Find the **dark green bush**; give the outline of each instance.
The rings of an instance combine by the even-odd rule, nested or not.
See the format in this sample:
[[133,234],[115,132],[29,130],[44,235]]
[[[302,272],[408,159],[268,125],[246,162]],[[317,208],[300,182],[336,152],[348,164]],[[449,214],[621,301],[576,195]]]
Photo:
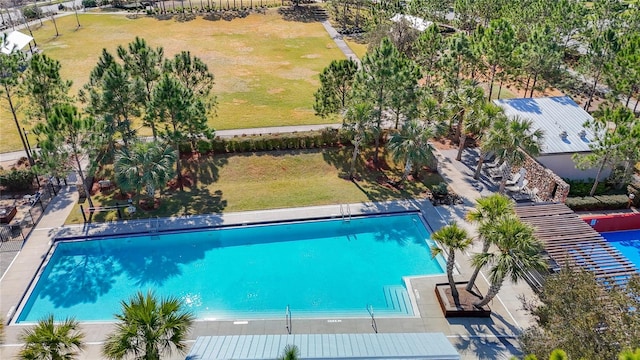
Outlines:
[[334,147],[343,144],[347,144],[351,143],[346,139],[346,133],[334,129],[329,128],[318,131],[296,132],[291,133],[273,134],[249,136],[240,136],[229,139],[217,138],[212,143],[212,148],[215,153],[224,153],[247,152],[262,151],[285,150],[308,149],[324,147]]
[[181,154],[191,154],[193,150],[190,142],[183,142],[185,143],[180,143],[178,146],[180,155]]
[[608,210],[623,209],[627,207],[628,203],[628,199],[627,195],[600,195],[592,197],[568,197],[565,204],[573,210],[575,211],[598,210]]
[[8,191],[22,191],[31,189],[33,185],[34,173],[29,169],[19,169],[0,173],[0,185],[4,186]]
[[82,3],[83,7],[87,8],[91,8],[99,6],[98,5],[98,1],[96,0],[83,0]]
[[429,188],[434,196],[446,196],[448,193],[448,186],[446,182],[441,182],[441,183],[433,185]]
[[204,154],[209,153],[212,149],[213,144],[209,141],[202,139],[201,139],[196,142],[197,150],[200,154]]
[[42,10],[38,7],[34,5],[30,5],[23,8],[22,11],[24,17],[29,20],[35,19],[39,18],[43,16]]
[[[586,180],[576,180],[564,179],[570,186],[569,197],[583,197],[588,196],[594,183],[594,179],[590,178]],[[595,195],[606,195],[623,194],[625,189],[616,189],[615,186],[605,181],[600,181],[596,189]]]

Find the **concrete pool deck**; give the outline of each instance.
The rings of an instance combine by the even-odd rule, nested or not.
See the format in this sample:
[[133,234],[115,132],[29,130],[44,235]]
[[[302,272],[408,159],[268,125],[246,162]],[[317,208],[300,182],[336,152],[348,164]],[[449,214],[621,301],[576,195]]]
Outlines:
[[[518,353],[517,346],[517,333],[529,325],[530,319],[521,309],[519,295],[534,296],[527,283],[513,284],[505,282],[499,296],[490,305],[494,312],[489,319],[445,319],[434,295],[434,283],[447,281],[445,275],[413,279],[412,284],[417,296],[416,301],[421,318],[376,318],[378,331],[382,333],[409,332],[443,332],[460,353],[463,359],[507,359]],[[46,210],[45,214],[0,282],[0,313],[5,320],[16,311],[21,299],[49,251],[52,237],[59,233],[68,236],[88,234],[112,234],[114,230],[129,232],[133,229],[147,231],[153,228],[153,221],[134,221],[83,226],[62,226],[77,199],[76,187],[69,187],[61,192]],[[441,159],[441,173],[454,189],[465,200],[463,205],[433,207],[428,200],[412,200],[377,203],[349,204],[352,215],[413,210],[420,210],[432,229],[436,230],[450,221],[456,221],[473,231],[472,227],[464,221],[464,215],[480,194],[456,171],[447,159]],[[340,205],[323,206],[188,217],[170,219],[160,226],[160,230],[170,225],[209,226],[319,217],[341,217]],[[191,345],[198,336],[209,335],[286,334],[283,308],[283,319],[271,320],[253,320],[237,323],[230,321],[197,321],[189,337]],[[373,329],[369,318],[355,319],[295,319],[295,313],[292,322],[292,334],[315,333],[372,333]],[[80,358],[86,359],[100,358],[101,344],[113,328],[113,324],[95,323],[84,323],[82,327],[86,335],[87,347]],[[5,327],[4,345],[0,345],[0,358],[14,357],[20,349],[19,335],[26,326],[13,324]],[[471,272],[467,254],[458,256],[459,281],[466,279]],[[477,284],[482,292],[487,292],[488,284],[482,276]],[[185,359],[176,354],[172,359]]]

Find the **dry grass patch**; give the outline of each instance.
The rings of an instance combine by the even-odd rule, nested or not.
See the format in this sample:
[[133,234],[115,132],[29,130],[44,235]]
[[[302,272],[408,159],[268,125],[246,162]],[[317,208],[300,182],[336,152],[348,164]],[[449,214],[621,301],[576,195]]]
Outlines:
[[[132,19],[123,15],[99,14],[82,14],[80,18],[81,28],[76,30],[75,16],[60,17],[57,22],[61,36],[55,37],[55,31],[50,21],[45,21],[43,26],[34,30],[34,36],[43,53],[62,62],[62,76],[73,81],[72,93],[76,94],[78,89],[88,81],[89,75],[104,48],[114,53],[118,45],[126,45],[137,36],[145,38],[153,47],[162,46],[169,57],[182,50],[188,50],[205,61],[216,77],[213,93],[217,95],[219,105],[216,117],[210,117],[210,125],[217,129],[224,129],[286,125],[321,124],[328,120],[315,116],[312,108],[314,100],[313,95],[319,85],[318,73],[333,60],[345,58],[319,22],[304,23],[283,20],[274,8],[263,14],[256,14],[230,21],[211,21],[200,18],[185,23],[172,20],[164,21],[143,17]],[[16,150],[21,148],[11,116],[4,105],[6,101],[2,100],[0,111],[0,151]],[[150,134],[150,129],[142,129],[143,136]],[[284,89],[274,94],[271,89]],[[23,124],[29,129],[31,125]]]

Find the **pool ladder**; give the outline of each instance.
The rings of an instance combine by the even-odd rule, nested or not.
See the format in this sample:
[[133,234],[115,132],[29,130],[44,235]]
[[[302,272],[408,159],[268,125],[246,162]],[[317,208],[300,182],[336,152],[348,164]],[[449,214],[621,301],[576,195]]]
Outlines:
[[285,311],[285,326],[288,334],[291,334],[292,329],[291,318],[290,306],[288,305],[287,304]]
[[373,329],[375,333],[378,333],[377,324],[374,315],[374,310],[372,305],[367,305],[367,311],[368,311],[371,318],[371,324]]
[[159,224],[160,222],[159,217],[156,216],[155,221],[155,227],[153,227],[153,221],[152,223],[153,218],[151,217],[149,217],[149,233],[157,233],[159,230]]
[[351,212],[349,204],[344,204],[346,205],[340,204],[340,211],[342,218],[343,221],[350,221],[351,219]]

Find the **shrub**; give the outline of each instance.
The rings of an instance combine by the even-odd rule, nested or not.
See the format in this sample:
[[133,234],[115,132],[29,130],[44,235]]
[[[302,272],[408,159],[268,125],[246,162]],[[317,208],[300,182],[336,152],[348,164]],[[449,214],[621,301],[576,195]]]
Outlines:
[[23,8],[22,13],[25,18],[29,20],[39,18],[43,16],[43,12],[42,11],[38,6],[32,5],[31,6],[27,6]]
[[231,139],[216,138],[211,145],[214,152],[218,153],[223,152],[228,153],[243,152],[282,150],[286,150],[307,149],[323,147],[334,147],[344,142],[340,138],[346,136],[344,132],[341,132],[335,129],[328,128],[318,131],[296,132],[290,133],[259,135],[235,137]]
[[183,142],[178,145],[179,153],[182,154],[191,154],[193,150],[190,142]]
[[32,189],[34,177],[34,173],[29,169],[18,169],[7,172],[0,173],[0,185],[4,186],[8,191],[20,191]]
[[600,195],[592,197],[568,197],[565,204],[573,210],[575,211],[598,210],[608,210],[623,209],[627,207],[628,203],[628,199],[627,195]]
[[211,142],[206,140],[201,139],[199,140],[198,140],[196,144],[197,150],[200,154],[205,154],[209,153],[212,149],[212,145],[213,146]]
[[443,197],[447,195],[449,193],[448,188],[448,186],[446,182],[441,182],[438,184],[433,185],[429,188],[434,196],[439,196]]
[[98,1],[96,0],[83,0],[82,3],[83,7],[87,8],[91,8],[99,6],[98,5]]

